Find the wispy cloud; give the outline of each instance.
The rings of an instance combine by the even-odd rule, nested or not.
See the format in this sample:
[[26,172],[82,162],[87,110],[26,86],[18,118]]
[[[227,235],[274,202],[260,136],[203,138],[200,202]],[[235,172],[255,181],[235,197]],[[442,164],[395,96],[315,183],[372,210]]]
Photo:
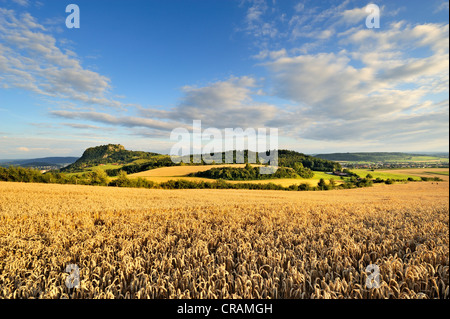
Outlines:
[[[133,129],[129,134],[147,137],[170,137],[169,132],[175,128],[182,127],[191,129],[194,120],[202,120],[202,127],[231,128],[250,128],[265,127],[267,122],[277,117],[279,110],[276,106],[266,103],[254,101],[256,97],[262,94],[255,78],[243,76],[244,77],[232,77],[227,80],[215,82],[202,87],[186,86],[182,88],[184,93],[177,106],[171,109],[161,109],[138,107],[136,115],[128,116],[92,111],[66,110],[56,110],[50,111],[50,115],[57,118],[85,121],[104,124],[114,127],[123,127]],[[91,128],[95,129],[98,126],[82,123],[64,123],[73,128],[87,129]]]
[[443,11],[449,11],[449,1],[447,0],[442,1],[439,5],[438,5],[434,11],[434,13],[440,12]]
[[[290,41],[285,41],[283,48],[278,45],[264,46],[253,58],[265,61],[265,65],[270,72],[271,94],[297,105],[288,109],[279,107],[275,117],[266,121],[266,125],[279,127],[284,133],[295,138],[323,141],[344,142],[348,140],[365,141],[374,145],[384,140],[399,144],[410,145],[422,140],[448,146],[448,98],[437,101],[433,96],[447,92],[449,82],[448,23],[409,24],[401,20],[383,24],[383,28],[375,31],[366,28],[363,23],[367,15],[364,7],[354,7],[352,1],[344,1],[323,9],[302,3],[294,6],[294,10],[284,13],[277,26],[279,35],[291,39],[300,40],[301,46],[289,48]],[[382,17],[394,17],[403,9],[380,6]],[[267,6],[257,12],[267,13],[273,11]],[[445,0],[439,5],[439,10],[449,5]],[[261,14],[254,17],[260,19],[265,16]]]
[[[285,56],[271,60],[265,64],[271,72],[275,83],[275,94],[296,103],[298,107],[295,111],[283,112],[279,118],[269,123],[292,128],[291,134],[303,138],[318,140],[346,140],[350,139],[398,141],[402,143],[423,140],[438,140],[445,144],[448,132],[448,98],[441,102],[433,101],[432,95],[447,92],[449,79],[448,24],[435,24],[411,25],[400,23],[395,23],[377,32],[366,29],[356,29],[342,34],[340,42],[353,50],[342,50],[336,53],[330,52]],[[425,56],[413,56],[410,51],[423,49],[431,53]]]
[[263,127],[268,120],[273,118],[277,112],[277,107],[269,104],[255,101],[253,97],[260,93],[257,89],[257,80],[251,77],[244,76],[242,77],[233,77],[227,80],[215,82],[203,87],[197,87],[187,86],[183,88],[184,94],[179,103],[175,108],[168,110],[147,109],[141,108],[140,113],[144,117],[155,118],[168,119],[179,122],[192,124],[192,120],[202,120],[202,125],[220,128],[237,127]]
[[68,119],[83,120],[91,121],[116,126],[120,126],[132,128],[133,127],[143,127],[156,129],[161,130],[169,131],[179,126],[179,125],[156,120],[146,118],[131,116],[115,116],[107,113],[95,112],[78,112],[70,111],[56,110],[54,111],[50,111],[50,114],[56,117]]
[[62,126],[64,126],[77,129],[86,130],[93,130],[106,131],[110,131],[114,130],[114,128],[108,127],[103,127],[94,125],[75,123],[61,123]]
[[267,41],[273,40],[275,38],[279,36],[279,31],[276,25],[277,22],[269,18],[273,13],[269,8],[266,0],[250,0],[242,2],[247,5],[247,9],[244,21],[242,26],[238,27],[236,31],[241,31],[252,37],[255,45],[258,47],[262,47],[267,45]]
[[13,0],[11,1],[21,6],[27,7],[30,4],[28,0]]
[[110,84],[111,80],[107,77],[82,67],[74,52],[70,51],[63,51],[57,44],[57,40],[46,31],[46,27],[38,22],[28,13],[18,14],[14,11],[0,8],[0,38],[2,42],[0,46],[0,85],[4,88],[14,87],[28,90],[43,96],[53,97],[84,102],[88,104],[96,104],[105,106],[120,107],[123,103],[108,97],[111,88]]

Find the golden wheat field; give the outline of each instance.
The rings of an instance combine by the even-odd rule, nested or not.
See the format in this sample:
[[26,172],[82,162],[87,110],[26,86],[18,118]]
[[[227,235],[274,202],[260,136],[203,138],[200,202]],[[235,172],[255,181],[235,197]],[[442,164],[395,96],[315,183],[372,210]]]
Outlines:
[[[0,298],[449,298],[449,182],[422,182],[346,190],[306,192],[239,190],[181,190],[139,189],[84,186],[11,183],[0,182]],[[70,290],[66,284],[68,264],[79,267],[80,286]],[[365,269],[370,263],[379,267],[379,288],[369,288],[365,282],[370,275]]]

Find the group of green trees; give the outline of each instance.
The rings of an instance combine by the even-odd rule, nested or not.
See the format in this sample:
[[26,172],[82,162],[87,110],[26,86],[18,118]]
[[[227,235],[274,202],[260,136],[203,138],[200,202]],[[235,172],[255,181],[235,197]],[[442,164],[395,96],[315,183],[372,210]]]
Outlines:
[[368,187],[370,183],[365,184],[361,183],[352,184],[350,182],[338,185],[331,179],[328,183],[322,179],[317,186],[312,186],[307,183],[296,184],[285,187],[281,185],[273,183],[230,183],[220,179],[213,182],[200,181],[198,182],[183,180],[172,180],[159,184],[159,188],[170,189],[240,189],[263,190],[273,190],[296,191],[316,191],[323,190],[342,189],[349,188]]
[[[392,178],[382,179],[378,177],[373,180],[373,183],[378,183],[393,184],[396,182],[405,182],[405,180],[403,179],[396,179]],[[438,177],[421,177],[420,180],[423,181],[442,181],[444,180]],[[406,181],[409,182],[416,181],[414,178],[410,177],[408,177]]]
[[124,171],[120,171],[120,172],[117,178],[113,180],[108,183],[108,186],[125,187],[147,188],[154,188],[156,184],[152,181],[150,181],[140,177],[131,179],[127,177],[127,173]]
[[262,184],[256,183],[230,183],[220,179],[212,182],[202,181],[197,182],[185,180],[170,180],[166,182],[160,183],[158,186],[165,189],[241,189],[264,190],[288,190],[287,188],[277,184],[271,183],[267,183]]
[[109,169],[105,170],[108,176],[113,177],[118,176],[122,170],[128,174],[132,174],[153,169],[161,167],[177,166],[178,164],[173,163],[173,162],[169,156],[165,156],[161,155],[162,156],[156,156],[141,164],[129,164],[119,168],[113,169]]
[[14,166],[9,166],[8,168],[0,167],[0,181],[5,181],[26,182],[45,183],[49,183],[54,176],[56,175],[52,174],[48,174],[45,176],[37,170],[33,169]]
[[327,172],[338,171],[342,170],[341,165],[337,162],[335,162],[328,160],[303,154],[298,152],[287,150],[278,150],[278,164],[279,166],[295,168],[296,165],[301,163],[302,166],[309,169],[313,171],[323,171]]
[[424,181],[442,181],[444,180],[438,177],[423,177],[422,175],[421,180]]
[[[234,180],[263,180],[268,179],[291,178],[310,178],[314,175],[312,171],[304,167],[300,164],[296,165],[295,168],[283,167],[279,167],[271,174],[261,174],[261,167],[254,167],[247,163],[244,168],[229,167],[213,168],[209,170],[189,174],[189,176],[202,177],[215,179]],[[270,166],[265,168],[270,170]]]
[[313,171],[311,169],[304,167],[302,163],[295,163],[293,167],[293,168],[298,175],[302,178],[309,179],[313,177],[314,175]]
[[83,173],[84,174],[72,175],[65,174],[57,171],[51,171],[46,173],[42,173],[38,170],[14,166],[7,167],[9,168],[0,167],[0,181],[26,182],[35,183],[46,183],[69,184],[89,185],[104,186],[108,185],[109,178],[104,171],[100,169]]

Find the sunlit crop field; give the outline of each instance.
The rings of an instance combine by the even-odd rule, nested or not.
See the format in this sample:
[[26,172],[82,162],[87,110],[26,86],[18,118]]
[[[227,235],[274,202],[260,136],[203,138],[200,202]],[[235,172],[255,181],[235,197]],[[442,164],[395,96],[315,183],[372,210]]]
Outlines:
[[411,178],[415,180],[420,180],[420,177],[438,177],[448,182],[448,176],[449,168],[405,168],[403,169],[377,169],[373,171],[370,170],[358,169],[351,170],[360,176],[364,177],[368,174],[370,174],[375,178],[380,177],[378,178],[387,179],[389,178],[394,179],[404,179]]
[[[419,182],[346,190],[305,192],[239,190],[176,190],[120,188],[66,185],[9,183],[0,182],[0,298],[449,298],[449,211],[448,182]],[[378,288],[366,287],[366,267],[371,264],[379,267],[380,279]],[[69,275],[65,270],[67,265],[76,265],[79,269],[80,287],[70,290],[65,282]]]
[[377,172],[383,173],[390,174],[388,173],[395,174],[407,174],[415,176],[432,177],[438,177],[446,181],[449,181],[449,169],[447,168],[424,168],[420,169],[414,168],[410,169],[406,168],[407,169],[398,169],[384,170],[380,170]]

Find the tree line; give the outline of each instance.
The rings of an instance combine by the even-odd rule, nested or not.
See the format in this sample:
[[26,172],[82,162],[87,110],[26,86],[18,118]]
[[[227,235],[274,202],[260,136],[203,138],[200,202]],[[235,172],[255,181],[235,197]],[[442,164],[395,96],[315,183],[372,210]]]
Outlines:
[[302,163],[303,167],[308,168],[313,171],[320,171],[329,172],[338,171],[342,170],[342,166],[338,162],[334,162],[329,160],[311,156],[300,153],[295,151],[285,150],[278,150],[278,166],[290,167],[295,169],[295,165]]
[[[0,167],[0,181],[39,183],[73,184],[118,187],[153,188],[170,189],[247,189],[270,190],[305,191],[343,189],[369,187],[376,183],[382,183],[391,184],[397,181],[405,182],[407,180],[381,179],[372,179],[368,176],[361,178],[353,176],[342,181],[344,182],[338,185],[332,177],[328,182],[321,178],[317,186],[313,186],[307,183],[302,183],[298,185],[291,185],[286,187],[273,183],[231,183],[221,179],[212,182],[204,181],[171,180],[166,182],[158,183],[141,178],[128,178],[127,173],[122,170],[116,179],[110,180],[104,171],[100,169],[88,172],[78,175],[69,175],[58,172],[51,172],[43,173],[34,169],[11,166],[7,168]],[[438,177],[422,177],[421,181],[443,181]]]
[[[210,178],[214,179],[235,180],[241,181],[250,180],[281,179],[279,178],[300,178],[300,177],[308,179],[313,177],[314,173],[309,169],[303,167],[301,163],[298,163],[295,168],[285,167],[278,167],[272,174],[261,174],[260,167],[254,167],[247,163],[244,168],[228,167],[213,168],[209,170],[192,173],[187,176]],[[270,170],[270,167],[265,168]]]

